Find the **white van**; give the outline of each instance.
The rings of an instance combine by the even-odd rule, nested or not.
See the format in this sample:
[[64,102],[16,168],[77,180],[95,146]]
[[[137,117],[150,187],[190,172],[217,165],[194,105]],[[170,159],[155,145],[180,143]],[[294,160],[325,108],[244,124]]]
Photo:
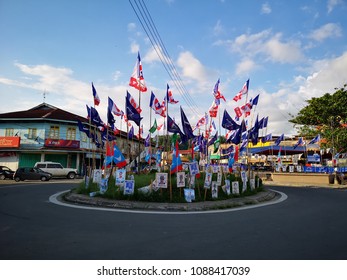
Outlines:
[[74,179],[76,177],[77,173],[77,169],[69,168],[65,168],[59,163],[54,162],[50,162],[46,161],[48,162],[37,162],[34,167],[40,168],[43,171],[51,173],[53,177],[66,177],[70,179]]

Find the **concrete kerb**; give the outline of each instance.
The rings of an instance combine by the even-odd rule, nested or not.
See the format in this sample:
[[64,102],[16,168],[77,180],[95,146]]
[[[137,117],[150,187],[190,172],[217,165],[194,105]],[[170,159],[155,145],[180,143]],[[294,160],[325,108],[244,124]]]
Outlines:
[[98,197],[90,197],[86,195],[78,194],[68,191],[62,194],[57,198],[62,202],[77,205],[82,205],[92,207],[97,207],[130,210],[160,211],[175,212],[179,211],[186,212],[192,212],[216,210],[220,210],[234,208],[240,208],[252,205],[256,205],[281,199],[282,195],[278,192],[270,190],[265,190],[254,195],[246,197],[230,198],[232,199],[213,201],[185,203],[161,203],[137,201],[114,200]]

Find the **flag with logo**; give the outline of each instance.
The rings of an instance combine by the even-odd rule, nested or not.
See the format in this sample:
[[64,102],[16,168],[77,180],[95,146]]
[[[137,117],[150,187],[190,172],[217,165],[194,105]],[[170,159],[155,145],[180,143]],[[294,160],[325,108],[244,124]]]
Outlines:
[[182,162],[179,154],[179,150],[178,141],[176,140],[175,148],[173,149],[172,158],[172,162],[171,167],[170,174],[173,174],[179,171],[182,171],[183,169]]
[[201,127],[202,126],[207,124],[208,122],[208,116],[206,113],[205,116],[204,116],[200,119],[198,121],[193,130],[194,130]]
[[209,109],[209,114],[211,118],[215,118],[217,116],[218,110],[218,105],[216,104],[215,99],[212,103],[211,107]]
[[186,136],[186,138],[187,140],[195,138],[195,136],[193,134],[192,128],[182,108],[183,107],[180,107],[181,113],[181,120],[183,131],[183,132]]
[[138,106],[135,100],[127,90],[127,98],[131,104],[137,111],[139,114],[142,112],[142,108],[141,110],[140,106]]
[[218,103],[221,101],[218,101],[221,99],[223,99],[226,103],[226,100],[224,96],[223,96],[219,90],[220,79],[219,78],[214,87],[213,94],[216,100],[219,100],[216,102]]
[[240,91],[240,92],[232,99],[236,102],[242,99],[242,96],[247,94],[248,93],[249,85],[249,78],[245,83]]
[[222,127],[229,130],[235,130],[239,128],[240,127],[231,117],[225,109],[224,112],[222,122]]
[[143,74],[142,64],[140,56],[140,53],[138,52],[137,60],[135,64],[132,76],[131,75],[129,85],[137,89],[141,92],[146,92],[147,90],[147,89]]
[[172,93],[172,91],[170,89],[168,83],[167,86],[167,92],[164,100],[167,100],[168,103],[173,104],[177,104],[179,101],[174,100]]
[[162,106],[158,99],[157,99],[152,90],[151,95],[149,107],[153,109],[157,115],[158,114],[162,116],[162,117],[166,117],[165,113],[166,109],[166,108]]
[[92,82],[92,90],[94,101],[94,106],[98,106],[100,103],[100,99],[94,86]]
[[157,125],[156,118],[153,125],[149,130],[150,133],[154,133],[157,129]]
[[108,109],[116,116],[121,116],[121,118],[124,114],[124,112],[118,108],[111,98],[109,96],[108,98]]
[[138,112],[135,108],[131,103],[129,99],[126,96],[126,115],[128,120],[133,121],[139,126],[142,118]]

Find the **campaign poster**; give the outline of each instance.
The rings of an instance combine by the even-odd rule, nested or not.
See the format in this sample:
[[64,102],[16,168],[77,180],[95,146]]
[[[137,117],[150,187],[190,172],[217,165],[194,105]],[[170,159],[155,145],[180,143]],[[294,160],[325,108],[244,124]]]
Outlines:
[[124,169],[120,169],[116,170],[116,185],[121,186],[123,185],[126,177],[126,170]]
[[133,180],[125,180],[124,183],[124,195],[132,195],[134,193],[134,189],[135,181]]
[[190,189],[191,188],[195,188],[195,175],[191,175],[190,177],[189,184]]
[[282,167],[282,172],[286,172],[287,167],[288,166],[284,165]]
[[302,172],[302,167],[303,166],[300,165],[296,166],[297,172]]
[[168,173],[156,173],[156,177],[157,187],[160,188],[167,188],[168,186]]
[[212,173],[206,172],[204,184],[204,188],[209,189],[211,185],[212,179]]
[[216,165],[212,165],[212,172],[214,173],[218,173],[220,169],[220,166]]
[[229,173],[229,167],[227,165],[223,165],[222,169],[223,167],[223,173]]
[[199,174],[199,169],[198,162],[195,161],[189,164],[189,166],[190,174],[195,176],[195,175]]
[[250,179],[250,184],[251,190],[254,190],[255,188],[255,179],[253,178],[254,179]]
[[94,169],[93,172],[93,182],[96,183],[100,184],[101,183],[102,173],[101,169]]
[[239,182],[237,181],[233,181],[232,184],[232,193],[235,194],[239,195]]
[[177,172],[177,186],[178,188],[185,187],[185,172]]
[[222,174],[223,173],[219,172],[217,174],[217,185],[220,186],[221,186],[222,182]]
[[212,198],[218,198],[218,185],[216,181],[213,181],[212,183],[212,187],[211,191],[212,195]]
[[243,182],[247,182],[247,180],[248,180],[246,171],[241,171],[241,178]]
[[231,180],[227,179],[226,178],[224,188],[226,193],[228,194],[226,195],[230,195],[230,181]]
[[107,178],[105,179],[101,179],[100,186],[100,193],[102,194],[106,192],[108,187],[108,180]]
[[294,166],[290,165],[292,166],[289,166],[289,172],[292,173],[294,172]]
[[190,189],[185,188],[184,191],[185,200],[190,203],[190,201],[191,203],[193,199],[192,198],[192,192],[190,191],[195,191]]

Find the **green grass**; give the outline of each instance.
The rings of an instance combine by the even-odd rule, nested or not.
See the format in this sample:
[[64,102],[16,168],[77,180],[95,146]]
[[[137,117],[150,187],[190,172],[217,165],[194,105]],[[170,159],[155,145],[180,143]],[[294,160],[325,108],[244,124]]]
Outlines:
[[[184,188],[176,188],[176,176],[175,174],[171,176],[171,182],[172,190],[170,196],[170,186],[166,189],[160,189],[157,191],[153,191],[149,193],[143,193],[137,190],[148,185],[155,180],[155,173],[150,173],[146,174],[134,174],[135,184],[135,190],[133,195],[124,195],[120,187],[115,185],[115,180],[113,176],[109,178],[107,191],[103,194],[97,194],[97,196],[113,199],[122,200],[129,200],[153,202],[180,202],[182,203],[186,202],[184,196]],[[224,175],[222,181],[222,187],[225,183],[225,179],[231,180],[229,182],[239,181],[240,195],[228,195],[223,191],[221,187],[218,187],[218,198],[213,200],[211,193],[211,189],[204,189],[205,173],[201,173],[200,178],[196,178],[195,183],[195,201],[206,201],[223,200],[235,197],[242,197],[251,195],[263,190],[262,186],[262,182],[260,179],[260,187],[252,191],[248,182],[246,191],[242,194],[242,182],[240,177],[235,176],[235,174],[227,174],[226,177]],[[77,193],[89,195],[89,193],[99,191],[99,186],[91,181],[87,187],[83,181],[76,190],[72,190]],[[217,181],[217,174],[212,174],[212,180]],[[168,174],[169,182],[170,184],[170,174]]]

